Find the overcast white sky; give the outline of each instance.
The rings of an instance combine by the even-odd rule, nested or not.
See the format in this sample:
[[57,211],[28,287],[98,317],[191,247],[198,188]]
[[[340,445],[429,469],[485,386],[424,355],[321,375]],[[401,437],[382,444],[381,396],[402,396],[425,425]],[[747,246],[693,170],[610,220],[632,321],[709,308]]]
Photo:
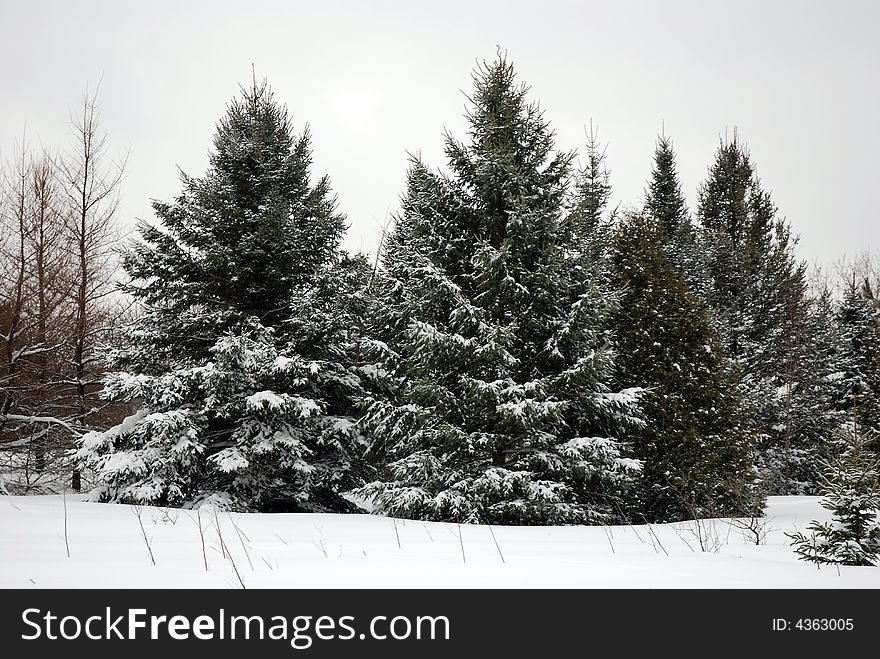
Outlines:
[[277,98],[288,105],[297,128],[311,124],[317,174],[328,173],[350,223],[348,247],[373,249],[379,221],[398,206],[409,152],[420,151],[431,165],[442,164],[442,128],[463,135],[464,97],[476,59],[493,59],[497,46],[504,48],[544,109],[564,149],[583,146],[585,127],[592,118],[607,149],[616,204],[640,202],[661,122],[674,140],[681,176],[691,207],[721,134],[735,126],[749,146],[763,183],[801,238],[800,257],[824,262],[868,248],[880,249],[880,225],[876,202],[880,169],[880,2],[873,0],[813,0],[616,2],[514,1],[233,1],[0,1],[0,155],[10,155],[26,124],[31,143],[60,144],[65,138],[67,116],[86,85],[102,80],[103,121],[117,150],[132,148],[121,211],[124,219],[152,217],[149,198],[169,200],[179,191],[177,166],[195,176],[204,172],[214,127],[228,101],[251,76],[251,64],[270,81]]

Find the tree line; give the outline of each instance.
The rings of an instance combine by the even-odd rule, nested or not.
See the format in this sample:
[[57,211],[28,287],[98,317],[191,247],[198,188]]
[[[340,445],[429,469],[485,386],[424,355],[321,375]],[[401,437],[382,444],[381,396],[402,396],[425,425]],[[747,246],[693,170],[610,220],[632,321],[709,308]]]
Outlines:
[[[298,132],[265,81],[242,89],[218,124],[205,176],[181,175],[181,192],[170,202],[154,202],[155,221],[142,223],[122,252],[118,298],[134,302],[126,316],[113,309],[107,244],[122,167],[108,161],[103,142],[90,136],[73,158],[21,159],[5,187],[4,289],[1,307],[6,349],[0,454],[30,455],[51,434],[98,500],[188,506],[209,502],[239,510],[376,512],[417,519],[500,524],[583,524],[753,514],[770,494],[817,494],[824,465],[846,453],[840,429],[880,427],[880,312],[872,263],[850,268],[839,295],[829,286],[809,286],[806,265],[795,257],[796,238],[757,176],[750,153],[737,134],[721,142],[691,212],[681,189],[672,139],[659,136],[644,199],[629,210],[608,209],[612,184],[594,131],[579,154],[559,148],[549,121],[505,57],[476,68],[465,137],[446,133],[443,169],[411,156],[400,206],[374,260],[341,249],[346,226],[328,178],[313,174],[311,135]],[[58,200],[46,239],[55,260],[38,260],[38,162],[45,162]],[[94,117],[95,99],[84,103],[83,126]]]
[[68,455],[73,441],[94,427],[104,427],[120,413],[115,406],[99,400],[104,349],[112,343],[115,324],[122,318],[122,302],[114,296],[114,246],[118,240],[117,208],[127,155],[116,158],[110,153],[109,136],[101,128],[98,94],[86,92],[70,122],[70,141],[65,149],[30,148],[25,135],[10,163],[0,163],[0,492],[10,488],[38,492],[55,491],[62,482],[80,490],[80,471]]

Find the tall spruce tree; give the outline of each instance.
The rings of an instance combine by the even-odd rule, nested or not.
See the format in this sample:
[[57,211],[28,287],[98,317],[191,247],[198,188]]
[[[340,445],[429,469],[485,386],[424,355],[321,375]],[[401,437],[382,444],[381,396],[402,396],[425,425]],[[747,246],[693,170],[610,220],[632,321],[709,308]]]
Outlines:
[[810,297],[808,311],[799,339],[793,342],[796,359],[790,362],[797,370],[787,377],[793,384],[791,389],[784,387],[783,394],[787,418],[784,439],[780,449],[785,460],[781,462],[785,469],[777,475],[777,483],[768,488],[774,491],[795,494],[818,495],[824,479],[823,465],[838,458],[845,445],[837,431],[844,426],[851,411],[837,399],[841,380],[844,376],[846,357],[835,315],[836,306],[829,291],[820,291]]
[[445,136],[449,175],[432,172],[416,158],[412,161],[400,212],[384,253],[380,284],[383,305],[375,344],[385,352],[385,365],[395,378],[393,399],[373,402],[365,423],[377,451],[385,451],[390,463],[382,477],[360,491],[374,501],[378,512],[420,519],[509,524],[591,523],[616,516],[621,497],[639,463],[625,457],[620,438],[624,429],[638,423],[635,390],[616,392],[607,388],[614,364],[606,336],[607,300],[580,258],[589,251],[582,218],[568,215],[572,154],[555,150],[553,134],[537,105],[527,101],[527,87],[516,84],[513,66],[503,58],[475,72],[468,144]]
[[671,139],[664,135],[658,138],[655,150],[651,180],[649,182],[645,200],[645,210],[649,217],[661,224],[661,228],[668,240],[675,240],[681,232],[690,228],[690,217],[677,171],[675,155]]
[[626,214],[616,228],[612,261],[617,285],[625,291],[612,323],[616,339],[618,382],[642,382],[649,388],[642,400],[646,424],[632,432],[635,456],[643,461],[639,510],[648,520],[665,522],[704,516],[739,515],[762,506],[761,498],[755,486],[754,438],[749,429],[734,377],[728,372],[723,352],[711,329],[704,307],[688,290],[683,278],[678,274],[667,252],[669,222],[643,214]]
[[[857,409],[859,425],[871,432],[880,432],[880,307],[868,281],[859,282],[853,278],[848,282],[837,313],[837,324],[841,345],[840,376],[836,383],[834,402],[835,409],[844,413]],[[880,450],[880,446],[873,447]]]
[[102,500],[181,505],[207,500],[244,510],[316,510],[349,508],[339,493],[357,483],[352,471],[357,400],[362,388],[352,359],[355,327],[362,323],[355,301],[366,277],[367,265],[338,251],[345,225],[326,178],[310,183],[311,151],[308,131],[296,136],[285,108],[275,101],[267,83],[255,83],[230,103],[217,128],[209,169],[201,179],[182,175],[183,190],[174,203],[154,202],[158,224],[140,224],[140,239],[125,252],[124,267],[131,280],[124,288],[140,304],[141,314],[126,333],[124,345],[108,357],[118,370],[107,380],[106,396],[139,402],[139,411],[108,432],[85,436],[78,457],[96,472],[99,485],[94,493]]
[[690,291],[701,299],[705,298],[708,287],[705,259],[698,238],[696,230],[686,203],[677,169],[676,158],[671,139],[664,134],[658,138],[654,154],[652,172],[645,194],[644,209],[649,217],[660,223],[665,239],[665,249],[674,267],[684,279]]
[[578,230],[584,238],[601,233],[603,228],[608,224],[603,216],[610,200],[612,191],[609,172],[607,168],[605,150],[599,143],[598,132],[593,126],[591,121],[590,130],[585,148],[585,162],[575,176],[575,198],[577,205],[576,212],[570,216],[578,221]]
[[598,131],[591,121],[584,152],[584,163],[574,172],[572,192],[568,197],[563,221],[566,225],[565,229],[572,237],[572,242],[564,250],[570,267],[586,272],[595,287],[605,290],[606,296],[611,296],[608,278],[609,271],[608,264],[611,232],[618,208],[606,213],[612,192],[609,172],[606,165],[605,147],[598,141]]
[[760,459],[765,479],[773,493],[788,493],[797,489],[804,475],[796,473],[797,463],[794,452],[812,451],[818,439],[799,433],[794,420],[806,401],[800,399],[801,393],[810,388],[801,385],[814,379],[816,374],[806,372],[801,358],[809,340],[806,331],[809,302],[806,296],[805,266],[794,257],[794,241],[787,222],[779,216],[769,194],[763,190],[748,153],[735,135],[733,140],[720,145],[707,179],[700,187],[698,212],[702,249],[706,257],[708,284],[705,297],[726,355],[739,371],[741,393],[752,412],[752,423],[759,436]]

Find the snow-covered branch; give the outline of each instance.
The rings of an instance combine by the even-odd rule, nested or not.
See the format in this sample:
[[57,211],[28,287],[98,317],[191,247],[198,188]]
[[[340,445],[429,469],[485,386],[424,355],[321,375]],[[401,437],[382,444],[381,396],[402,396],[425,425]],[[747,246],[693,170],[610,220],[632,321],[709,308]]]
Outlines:
[[[10,421],[24,423],[38,424],[57,425],[62,427],[69,431],[74,437],[81,437],[82,434],[65,421],[56,417],[50,416],[22,415],[16,414],[0,414],[0,422],[6,422]],[[5,444],[2,446],[7,447],[11,444]]]

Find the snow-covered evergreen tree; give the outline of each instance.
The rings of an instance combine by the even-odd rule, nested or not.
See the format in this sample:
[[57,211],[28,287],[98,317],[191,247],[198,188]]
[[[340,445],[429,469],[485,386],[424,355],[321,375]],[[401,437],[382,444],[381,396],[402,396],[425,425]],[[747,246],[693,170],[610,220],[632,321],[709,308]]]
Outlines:
[[875,565],[880,555],[880,524],[877,517],[880,512],[880,463],[875,452],[868,450],[866,444],[877,439],[877,433],[871,430],[861,430],[853,423],[841,437],[850,450],[826,467],[821,505],[832,513],[832,521],[823,523],[815,521],[807,528],[809,534],[801,533],[790,534],[795,551],[801,559],[816,563],[861,566]]
[[828,291],[820,292],[810,299],[806,317],[794,344],[789,376],[792,386],[784,385],[781,392],[786,421],[780,442],[766,451],[764,456],[765,464],[776,464],[776,469],[764,471],[768,490],[776,493],[818,495],[822,481],[822,465],[836,458],[844,447],[834,433],[846,423],[847,411],[836,404],[835,396],[844,371],[844,357],[838,329],[835,319],[835,304]]
[[383,513],[410,518],[508,524],[591,523],[616,516],[621,496],[639,465],[627,457],[619,440],[625,428],[638,424],[635,390],[613,391],[607,387],[614,366],[606,331],[609,302],[587,259],[592,238],[581,215],[568,213],[573,154],[555,150],[553,134],[537,105],[527,101],[527,88],[516,83],[512,65],[503,58],[478,69],[471,98],[469,143],[446,136],[449,175],[433,172],[416,158],[412,161],[400,212],[384,253],[380,278],[381,312],[373,346],[384,354],[384,366],[393,379],[392,399],[374,401],[364,421],[375,450],[390,460],[383,477],[360,490]]
[[698,212],[701,248],[706,256],[708,284],[704,297],[727,357],[739,372],[741,393],[752,413],[752,422],[759,436],[760,462],[771,492],[786,493],[795,489],[798,476],[792,473],[793,451],[812,450],[815,439],[801,435],[793,422],[802,411],[799,394],[815,375],[804,370],[802,356],[810,342],[806,332],[809,301],[806,296],[805,265],[795,260],[793,239],[787,222],[779,216],[769,194],[762,189],[749,156],[736,136],[732,141],[721,143],[707,180],[700,187]]
[[588,257],[595,259],[605,255],[608,235],[616,210],[612,211],[610,218],[604,217],[612,192],[609,172],[606,165],[605,148],[599,143],[598,132],[591,124],[584,151],[585,161],[575,174],[574,183],[575,192],[573,199],[575,205],[569,214],[567,221],[575,226],[571,229],[577,232],[581,240],[591,248]]
[[645,214],[626,214],[615,230],[613,260],[616,283],[624,292],[620,305],[612,318],[618,356],[618,382],[643,382],[648,388],[642,400],[646,424],[632,432],[635,455],[644,462],[638,511],[650,521],[672,521],[702,516],[739,515],[763,503],[755,484],[754,438],[747,426],[747,418],[738,394],[735,378],[728,373],[723,351],[711,329],[704,307],[690,292],[668,256],[669,222],[649,216]]
[[708,280],[705,255],[699,242],[697,232],[688,209],[677,170],[676,159],[671,138],[663,135],[658,138],[654,154],[652,172],[645,194],[644,209],[648,216],[661,224],[665,237],[665,249],[673,266],[684,279],[690,291],[701,300],[705,299],[708,288]]
[[859,282],[854,280],[848,282],[837,315],[838,329],[841,343],[840,376],[836,383],[835,408],[840,411],[851,411],[855,405],[858,415],[858,423],[864,428],[880,431],[880,307],[868,282]]
[[675,155],[671,139],[663,134],[657,141],[654,156],[652,174],[645,196],[645,210],[649,217],[660,223],[663,233],[667,236],[669,241],[673,241],[684,231],[688,231],[692,224],[677,171]]
[[310,183],[311,154],[309,133],[294,134],[286,109],[275,101],[266,83],[255,83],[230,103],[217,128],[208,171],[202,179],[182,175],[183,191],[173,204],[154,202],[158,224],[140,224],[140,238],[125,254],[123,266],[131,279],[124,289],[140,304],[141,314],[126,332],[126,343],[109,357],[118,370],[108,381],[104,394],[139,405],[137,412],[107,433],[92,433],[83,438],[78,457],[96,471],[99,485],[94,494],[102,500],[185,505],[208,499],[242,510],[347,509],[350,505],[339,494],[358,483],[353,467],[357,452],[356,405],[363,392],[354,357],[363,307],[357,303],[368,270],[362,259],[349,259],[338,250],[345,225],[326,178]]

